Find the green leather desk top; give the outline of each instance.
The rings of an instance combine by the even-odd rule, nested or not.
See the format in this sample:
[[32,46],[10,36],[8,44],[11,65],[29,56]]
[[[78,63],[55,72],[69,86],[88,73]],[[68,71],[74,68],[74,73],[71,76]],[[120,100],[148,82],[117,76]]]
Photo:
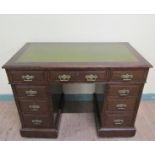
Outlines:
[[43,62],[134,62],[138,61],[136,57],[131,51],[130,49],[123,44],[117,43],[34,43],[29,46],[25,51],[25,52],[15,61],[20,63]]
[[45,68],[54,68],[52,69],[59,68],[85,68],[85,69],[89,68],[122,67],[151,67],[151,64],[144,59],[129,43],[125,42],[113,42],[111,43],[28,43],[23,46],[3,67],[4,68],[21,68],[26,67],[24,68],[30,67],[38,69]]

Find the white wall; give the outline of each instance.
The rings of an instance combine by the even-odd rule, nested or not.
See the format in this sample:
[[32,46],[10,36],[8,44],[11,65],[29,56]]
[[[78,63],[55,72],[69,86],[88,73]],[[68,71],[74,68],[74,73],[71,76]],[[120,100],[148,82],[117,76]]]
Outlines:
[[[129,42],[147,59],[155,66],[155,15],[0,15],[0,67],[20,48],[27,42],[38,42],[36,41],[49,42],[55,41],[62,42],[98,42],[98,41],[102,42],[125,41]],[[7,78],[4,70],[0,69],[0,94],[12,93],[10,87],[7,83]],[[151,69],[148,80],[148,82],[145,86],[144,93],[155,93],[155,69]],[[90,89],[88,86],[88,93]]]

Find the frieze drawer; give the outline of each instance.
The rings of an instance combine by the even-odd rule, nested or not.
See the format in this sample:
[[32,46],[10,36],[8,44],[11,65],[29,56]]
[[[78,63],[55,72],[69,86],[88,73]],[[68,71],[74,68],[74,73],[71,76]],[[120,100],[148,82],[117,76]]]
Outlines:
[[126,69],[128,70],[112,70],[111,72],[111,76],[110,81],[114,81],[127,82],[137,81],[138,82],[144,82],[146,80],[147,74],[147,70],[141,70],[143,69],[139,70],[130,70]]
[[50,80],[52,81],[67,82],[77,81],[86,82],[91,82],[104,81],[102,82],[106,81],[107,77],[106,75],[106,71],[105,70],[103,71],[86,71],[88,72],[82,71],[75,72],[73,71],[68,72],[62,71],[51,71],[50,76]]
[[46,83],[47,81],[46,73],[43,71],[9,71],[10,79],[11,83]]

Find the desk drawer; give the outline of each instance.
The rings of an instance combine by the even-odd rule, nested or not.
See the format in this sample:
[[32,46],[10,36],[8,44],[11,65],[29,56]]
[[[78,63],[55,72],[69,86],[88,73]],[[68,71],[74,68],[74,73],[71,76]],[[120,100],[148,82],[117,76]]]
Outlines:
[[18,103],[20,103],[20,108],[21,106],[22,113],[27,114],[48,114],[48,104],[50,104],[46,101],[42,100],[43,101],[39,100],[32,100],[34,101],[30,100],[22,100]]
[[35,83],[46,82],[47,80],[46,75],[44,71],[11,71],[9,72],[11,77],[10,78],[12,83]]
[[121,99],[116,97],[107,97],[106,102],[106,110],[111,111],[119,111],[117,112],[122,111],[134,111],[136,107],[137,99],[137,97],[133,97],[125,98]]
[[107,77],[106,79],[107,75],[106,77],[106,71],[74,71],[76,72],[72,71],[69,72],[65,71],[67,72],[63,71],[51,71],[50,74],[50,80],[53,81],[68,82],[73,82],[71,81],[79,82],[77,81],[86,82],[91,82],[102,81],[106,81]]
[[133,125],[133,115],[131,114],[126,115],[116,114],[106,114],[105,118],[103,120],[103,124],[105,127],[112,128],[118,128],[125,127],[129,127]]
[[22,98],[31,99],[38,98],[36,99],[48,98],[48,90],[46,86],[32,86],[24,85],[26,86],[20,85],[16,85],[15,88],[17,96],[17,97]]
[[50,81],[58,81],[63,82],[78,81],[79,80],[78,76],[78,72],[70,71],[51,71],[50,74]]
[[141,85],[110,85],[108,86],[107,95],[110,96],[117,96],[123,98],[130,96],[138,96],[141,89],[142,88]]
[[119,69],[121,70],[112,70],[111,72],[111,76],[110,81],[114,81],[129,82],[136,81],[141,82],[145,81],[147,76],[147,71],[145,70],[140,69],[142,70],[130,70],[132,69],[123,70]]
[[50,125],[50,121],[48,117],[46,116],[30,116],[32,115],[28,116],[24,115],[23,117],[24,123],[23,121],[23,126],[26,128],[48,128]]
[[106,71],[89,71],[85,72],[81,72],[80,75],[81,80],[85,82],[96,82],[97,81],[98,82],[102,81],[100,82],[103,82],[107,80],[107,75]]

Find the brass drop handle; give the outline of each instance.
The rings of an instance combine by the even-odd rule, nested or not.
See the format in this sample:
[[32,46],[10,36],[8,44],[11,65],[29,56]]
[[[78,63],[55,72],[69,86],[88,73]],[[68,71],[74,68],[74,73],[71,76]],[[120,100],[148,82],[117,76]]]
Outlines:
[[62,74],[64,75],[59,75],[58,77],[60,81],[65,82],[69,81],[71,79],[71,75]]
[[34,76],[32,75],[27,75],[29,74],[25,75],[22,75],[22,79],[27,82],[29,82],[33,80],[34,78]]
[[124,121],[123,119],[116,119],[114,120],[113,121],[114,125],[121,125],[125,122]]
[[134,76],[131,74],[127,74],[129,73],[121,75],[121,79],[124,81],[131,81],[132,80]]
[[42,124],[42,120],[36,119],[35,119],[31,121],[34,125],[41,125]]
[[40,106],[38,105],[29,105],[29,109],[32,111],[38,111],[40,108]]
[[27,96],[36,96],[38,92],[34,90],[33,90],[29,89],[31,90],[26,90],[25,93]]
[[118,110],[125,110],[127,106],[126,104],[117,104],[116,107]]
[[123,90],[118,90],[118,94],[121,96],[128,96],[130,92],[130,90],[126,89],[121,89]]
[[89,74],[90,75],[85,75],[85,77],[86,81],[91,82],[95,82],[98,77],[97,75]]

